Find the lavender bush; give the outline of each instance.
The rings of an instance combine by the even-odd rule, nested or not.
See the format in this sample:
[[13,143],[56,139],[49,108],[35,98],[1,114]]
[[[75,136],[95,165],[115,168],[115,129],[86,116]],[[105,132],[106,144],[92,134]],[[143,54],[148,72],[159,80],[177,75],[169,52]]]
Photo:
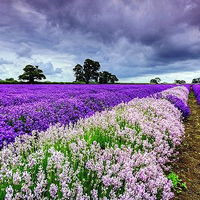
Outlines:
[[[132,100],[127,103],[122,103],[116,106],[111,110],[107,110],[99,112],[88,118],[80,119],[74,124],[70,123],[69,126],[63,126],[59,124],[50,127],[44,132],[33,131],[33,135],[24,134],[16,138],[16,141],[3,148],[0,152],[0,197],[7,199],[75,199],[79,200],[100,199],[100,200],[113,199],[125,200],[134,199],[154,200],[158,199],[167,200],[173,198],[172,183],[165,175],[165,171],[170,169],[171,158],[175,155],[176,146],[180,144],[184,133],[184,128],[182,122],[182,113],[175,106],[165,99],[157,99],[148,97],[141,99],[137,98]],[[179,98],[183,97],[182,101],[185,101],[187,93],[182,87],[172,89],[172,94],[175,90],[180,94]]]

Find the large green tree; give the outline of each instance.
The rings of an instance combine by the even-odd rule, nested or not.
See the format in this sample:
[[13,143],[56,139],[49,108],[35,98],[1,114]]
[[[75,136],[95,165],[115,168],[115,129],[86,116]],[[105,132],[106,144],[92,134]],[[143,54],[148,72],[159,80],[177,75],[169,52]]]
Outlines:
[[119,80],[118,79],[116,75],[112,75],[112,73],[110,77],[110,82],[112,83],[116,83],[114,82]]
[[104,84],[108,83],[110,79],[111,73],[110,73],[106,71],[102,71],[104,72],[100,72],[99,75],[99,83],[103,83]]
[[200,83],[200,78],[194,78],[192,81],[192,83]]
[[161,81],[162,80],[158,77],[155,78],[150,80],[150,83],[155,84],[159,84]]
[[91,60],[92,59],[86,59],[84,62],[83,69],[85,81],[86,83],[90,83],[88,82],[92,79],[96,81],[94,82],[98,82],[98,79],[100,66],[99,62]]
[[23,68],[24,72],[24,73],[18,77],[21,80],[26,80],[30,83],[34,83],[36,81],[34,80],[39,80],[46,79],[45,75],[44,75],[42,70],[37,66],[30,65],[26,65],[24,69]]
[[117,79],[116,75],[111,74],[110,72],[104,71],[102,72],[100,72],[99,75],[99,83],[107,84],[108,83],[115,83],[115,81],[118,81],[118,77]]
[[73,69],[73,70],[75,73],[76,81],[81,81],[81,82],[83,81],[87,83],[89,83],[90,80],[95,80],[93,81],[98,82],[99,72],[100,66],[99,62],[91,60],[92,59],[87,59],[84,61],[84,65],[82,66],[79,64],[76,65]]
[[74,74],[76,78],[76,82],[84,82],[89,83],[89,81],[94,80],[97,84],[97,82],[102,83],[115,83],[115,81],[118,81],[118,78],[114,75],[107,71],[99,72],[100,68],[100,66],[99,62],[91,60],[92,59],[87,59],[84,61],[84,65],[82,66],[79,64],[78,64],[73,68]]
[[75,74],[74,74],[76,78],[76,82],[84,82],[85,80],[84,76],[83,67],[79,64],[77,64],[73,69],[73,70]]

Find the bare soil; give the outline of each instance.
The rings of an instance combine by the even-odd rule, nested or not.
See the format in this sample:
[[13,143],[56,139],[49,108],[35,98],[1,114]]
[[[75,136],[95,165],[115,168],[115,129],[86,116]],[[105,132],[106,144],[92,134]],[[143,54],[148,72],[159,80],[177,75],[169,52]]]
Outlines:
[[190,107],[191,110],[191,114],[189,118],[184,122],[185,126],[185,137],[182,144],[178,149],[180,153],[178,156],[180,158],[174,163],[173,170],[174,172],[179,175],[179,176],[187,185],[188,190],[183,190],[180,194],[176,194],[174,200],[200,200],[200,105],[198,105],[194,96],[193,92],[191,92],[190,95],[188,103]]

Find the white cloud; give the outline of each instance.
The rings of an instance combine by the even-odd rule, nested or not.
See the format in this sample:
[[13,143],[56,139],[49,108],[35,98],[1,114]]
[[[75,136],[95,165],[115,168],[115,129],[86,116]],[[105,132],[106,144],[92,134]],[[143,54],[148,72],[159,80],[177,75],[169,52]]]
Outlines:
[[60,68],[55,68],[51,62],[46,63],[40,62],[34,64],[40,67],[38,68],[41,68],[43,70],[44,74],[52,76],[53,75],[59,74],[62,73],[62,69]]

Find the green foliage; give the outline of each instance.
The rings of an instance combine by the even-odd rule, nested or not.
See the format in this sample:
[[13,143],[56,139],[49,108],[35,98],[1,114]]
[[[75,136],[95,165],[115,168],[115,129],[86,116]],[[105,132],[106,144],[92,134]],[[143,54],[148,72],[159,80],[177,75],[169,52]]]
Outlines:
[[99,75],[98,71],[100,70],[100,66],[99,62],[91,60],[92,59],[86,59],[84,62],[83,68],[84,74],[84,78],[86,83],[89,83],[90,79],[95,80],[95,82],[98,82],[98,77]]
[[157,200],[161,200],[162,199],[163,191],[162,189],[159,189],[156,196],[157,198]]
[[84,82],[85,81],[83,67],[79,64],[77,64],[73,69],[73,71],[76,73],[74,74],[76,78],[76,82]]
[[186,84],[186,81],[184,80],[175,80],[174,83],[179,84]]
[[73,68],[74,74],[76,78],[75,82],[84,82],[88,84],[89,83],[92,81],[94,81],[94,83],[105,83],[103,84],[111,83],[115,83],[115,81],[118,81],[118,78],[114,75],[106,71],[100,72],[99,73],[100,67],[100,66],[99,62],[91,60],[92,59],[87,59],[84,61],[84,65],[82,66],[79,64],[78,64]]
[[118,77],[117,79],[116,75],[114,75],[106,71],[102,71],[104,72],[100,72],[99,75],[99,83],[107,84],[108,83],[115,83],[115,81],[118,81]]
[[30,83],[34,83],[36,81],[34,80],[39,80],[46,79],[45,75],[44,75],[42,70],[37,67],[39,66],[28,65],[23,69],[24,71],[25,72],[21,75],[19,77],[20,80],[26,80]]
[[192,81],[192,83],[200,83],[200,78],[194,78]]
[[6,78],[5,81],[12,82],[16,81],[13,79],[15,78]]
[[150,80],[150,83],[155,84],[157,84],[161,82],[161,79],[158,77],[155,78]]
[[8,78],[10,79],[0,80],[0,84],[13,84],[18,83],[18,81],[13,79],[14,78]]
[[174,190],[178,193],[182,192],[183,189],[187,189],[186,183],[182,181],[176,173],[172,172],[168,174],[167,178],[172,182]]
[[100,66],[99,62],[91,60],[92,59],[87,59],[84,61],[84,65],[82,66],[79,64],[76,65],[73,69],[74,73],[75,71],[76,82],[84,82],[88,84],[90,80],[94,80],[96,83],[98,82],[99,72],[98,72],[100,68]]
[[192,92],[190,92],[188,97],[191,98],[195,97],[194,93]]

